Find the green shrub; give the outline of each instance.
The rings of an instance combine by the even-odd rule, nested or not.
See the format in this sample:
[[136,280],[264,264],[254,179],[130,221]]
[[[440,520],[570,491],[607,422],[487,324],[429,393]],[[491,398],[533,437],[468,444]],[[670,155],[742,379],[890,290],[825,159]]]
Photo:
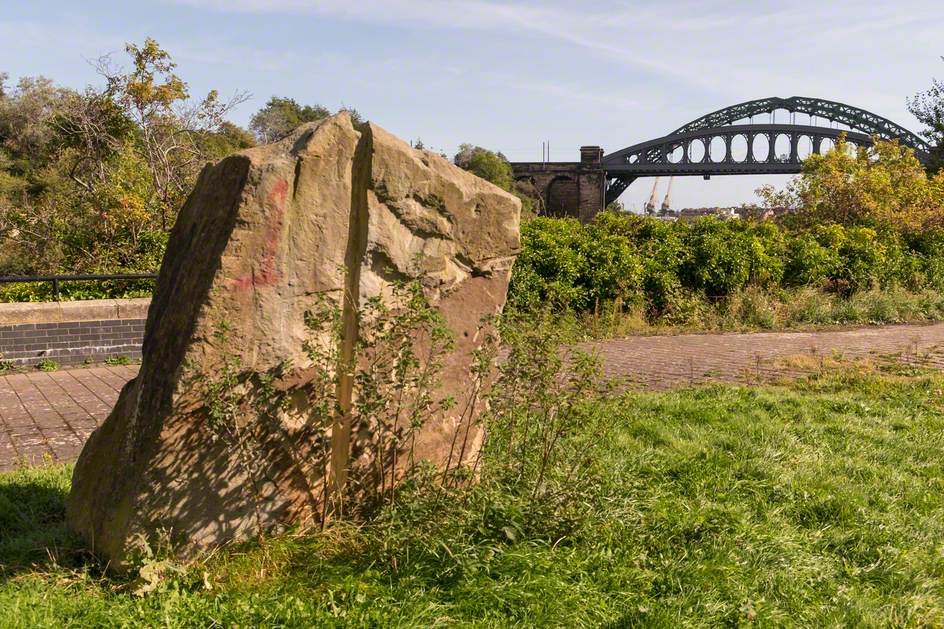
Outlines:
[[683,284],[689,288],[701,291],[712,297],[723,296],[745,286],[751,274],[751,240],[743,230],[737,228],[732,221],[724,221],[711,216],[694,222],[685,239],[685,255],[679,268],[679,274]]
[[804,286],[820,286],[826,283],[840,265],[840,258],[837,250],[819,242],[813,233],[801,233],[788,237],[786,245],[783,284],[787,286],[797,287]]
[[610,232],[594,223],[585,228],[579,245],[583,264],[579,280],[583,284],[588,305],[595,305],[618,298],[627,299],[638,292],[642,282],[643,264],[631,243],[626,237]]
[[643,281],[644,294],[649,307],[647,311],[651,318],[659,317],[673,310],[684,290],[676,273],[666,269],[656,260],[650,259],[645,261]]
[[678,273],[686,252],[683,238],[689,227],[683,223],[673,223],[646,218],[637,218],[634,231],[634,238],[643,262],[642,288],[649,316],[653,319],[672,312],[677,317],[679,310],[686,310],[683,304],[678,303],[685,293]]
[[554,219],[541,217],[525,223],[522,228],[522,250],[514,270],[509,300],[518,309],[526,310],[541,307],[549,303],[561,309],[587,310],[618,298],[626,300],[638,292],[643,274],[642,263],[628,238],[596,224],[585,226],[575,219]]
[[879,237],[877,232],[872,228],[855,226],[845,230],[838,244],[838,251],[842,262],[832,275],[837,290],[843,294],[848,294],[861,290],[869,289],[880,285],[882,280],[888,276],[889,250]]
[[482,509],[484,516],[479,531],[498,542],[513,542],[526,537],[537,537],[552,541],[571,534],[588,520],[600,499],[599,476],[602,472],[601,448],[612,428],[610,416],[602,410],[601,402],[612,392],[612,387],[604,383],[598,358],[578,350],[562,351],[561,337],[553,323],[554,314],[544,311],[535,318],[504,322],[504,339],[509,351],[508,359],[501,362],[498,377],[489,397],[489,409],[484,419],[485,435],[481,464],[481,487],[492,493]]
[[[153,290],[154,280],[148,279],[138,280],[78,281],[60,282],[60,301],[99,299],[117,299],[150,297]],[[0,284],[0,302],[47,302],[56,300],[51,282],[17,282]]]
[[916,287],[926,287],[940,290],[944,289],[944,247],[939,252],[925,253],[912,253],[911,256],[920,271],[920,282]]
[[785,234],[776,224],[768,222],[757,224],[748,224],[744,227],[749,235],[749,252],[750,268],[749,277],[751,285],[768,290],[781,285],[785,274],[787,245]]
[[522,246],[511,280],[511,302],[522,309],[531,309],[548,302],[562,309],[574,308],[579,309],[586,303],[586,297],[578,285],[578,279],[583,266],[578,245],[582,227],[576,219],[553,219],[540,217],[522,225]]
[[[515,266],[508,302],[512,310],[526,311],[550,305],[562,312],[593,313],[592,329],[600,330],[598,315],[631,309],[633,318],[642,311],[653,324],[731,329],[853,322],[926,320],[938,316],[936,297],[931,297],[927,307],[917,305],[921,294],[939,295],[944,288],[944,230],[905,232],[888,227],[830,224],[810,226],[794,220],[756,222],[721,220],[710,217],[689,223],[665,221],[623,213],[603,212],[585,226],[574,219],[538,218],[522,226],[522,253]],[[610,318],[603,327],[614,330],[626,328]]]

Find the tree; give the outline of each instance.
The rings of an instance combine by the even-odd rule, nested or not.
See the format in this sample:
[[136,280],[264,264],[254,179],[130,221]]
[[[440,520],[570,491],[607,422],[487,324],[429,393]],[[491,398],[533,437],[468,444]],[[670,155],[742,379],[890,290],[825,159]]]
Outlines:
[[500,152],[494,152],[484,148],[465,143],[460,145],[458,153],[454,157],[453,162],[458,166],[515,195],[521,201],[523,214],[529,217],[543,212],[543,204],[540,196],[531,183],[515,181],[511,165],[505,156]]
[[99,61],[99,71],[106,80],[105,94],[109,95],[138,129],[138,148],[151,173],[153,186],[160,202],[161,224],[165,230],[169,229],[168,216],[173,214],[206,158],[199,141],[201,136],[218,131],[224,123],[226,114],[249,96],[239,92],[226,102],[220,101],[217,90],[212,90],[200,101],[192,102],[186,83],[174,73],[175,64],[168,53],[153,38],[147,38],[143,46],[128,43],[125,48],[134,66],[129,72],[116,68],[106,56]]
[[42,77],[22,77],[11,91],[4,88],[0,101],[0,273],[27,272],[35,269],[38,260],[59,258],[63,245],[54,235],[51,201],[67,184],[63,185],[64,178],[55,170],[56,151],[56,133],[51,123],[64,101],[72,95],[71,91],[55,86],[51,80]]
[[63,101],[48,125],[57,133],[56,146],[61,150],[60,157],[63,161],[69,162],[68,175],[83,191],[90,192],[98,185],[106,182],[112,174],[111,160],[135,139],[137,128],[110,93],[87,88],[83,94],[73,93]]
[[503,154],[494,152],[487,149],[469,144],[462,144],[454,158],[454,163],[461,168],[465,169],[505,190],[511,190],[513,182],[513,172],[510,164]]
[[175,74],[171,56],[150,38],[141,46],[126,46],[133,66],[127,72],[116,67],[107,56],[98,62],[106,85],[78,91],[62,88],[45,78],[21,78],[12,91],[4,85],[0,99],[0,274],[25,274],[51,272],[81,272],[148,271],[157,269],[177,210],[204,163],[253,144],[250,133],[225,120],[225,114],[245,96],[240,94],[223,103],[214,91],[198,102],[190,99],[186,83]]
[[49,124],[61,107],[64,101],[75,94],[69,90],[56,86],[51,80],[44,77],[22,77],[14,90],[0,98],[0,142],[9,155],[15,159],[37,163],[46,161],[52,151],[56,131]]
[[931,87],[926,91],[918,93],[908,101],[908,110],[925,126],[924,135],[932,143],[931,158],[927,168],[931,174],[938,172],[944,167],[944,83],[933,78]]
[[855,153],[841,136],[833,149],[822,155],[811,155],[804,162],[801,175],[791,182],[785,194],[767,194],[769,200],[788,207],[795,207],[798,220],[810,224],[836,223],[843,224],[884,224],[907,230],[918,230],[940,224],[944,218],[944,173],[931,177],[915,157],[912,149],[893,141],[876,140],[874,147],[860,147]]
[[218,160],[236,151],[247,149],[256,145],[255,137],[251,132],[229,121],[224,121],[216,131],[202,134],[199,139],[201,150],[209,159]]
[[252,116],[250,123],[250,128],[259,143],[268,143],[277,141],[285,137],[302,124],[323,119],[331,115],[329,110],[319,105],[311,106],[302,106],[292,98],[272,96],[266,105]]

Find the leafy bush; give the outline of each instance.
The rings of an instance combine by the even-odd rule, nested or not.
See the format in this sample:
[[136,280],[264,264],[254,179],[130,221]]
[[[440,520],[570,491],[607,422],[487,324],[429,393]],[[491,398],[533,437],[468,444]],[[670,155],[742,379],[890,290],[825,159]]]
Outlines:
[[[749,220],[725,221],[710,216],[690,223],[663,221],[606,210],[585,226],[569,218],[555,224],[552,218],[535,220],[523,230],[523,252],[515,268],[510,297],[510,307],[531,307],[547,303],[576,314],[607,310],[606,299],[615,302],[617,312],[624,303],[640,303],[651,320],[680,325],[700,318],[730,320],[732,311],[762,327],[784,319],[773,305],[786,289],[804,295],[806,286],[848,299],[864,291],[885,290],[904,299],[900,286],[910,291],[906,301],[923,292],[944,290],[944,172],[929,177],[910,149],[889,141],[877,141],[874,147],[850,151],[841,137],[832,151],[805,160],[802,174],[781,192],[769,187],[757,191],[769,206],[792,208],[793,212],[775,221],[759,221],[757,212]],[[856,303],[839,304],[827,294],[786,308],[811,321],[866,317],[884,321],[903,313],[874,307],[864,310]],[[909,319],[927,316],[924,312],[913,311]]]
[[787,235],[776,224],[769,222],[764,222],[757,224],[741,224],[750,236],[749,244],[750,274],[749,281],[751,285],[767,289],[780,285],[783,281],[787,257]]
[[522,246],[511,282],[510,300],[522,310],[536,308],[542,303],[550,303],[562,309],[570,308],[577,304],[584,305],[585,297],[577,284],[583,265],[580,259],[577,245],[582,228],[579,222],[574,219],[560,219],[538,218],[522,225]]
[[588,310],[603,302],[630,297],[638,292],[643,274],[642,263],[628,238],[601,225],[582,226],[576,219],[555,219],[543,217],[525,223],[522,227],[522,248],[512,281],[510,300],[513,305],[522,310],[539,308],[548,303],[562,309]]
[[59,364],[55,361],[47,358],[44,358],[37,363],[36,368],[41,371],[48,372],[55,371],[59,368]]
[[677,305],[684,290],[676,273],[663,267],[658,260],[650,259],[646,261],[643,283],[643,287],[648,306],[647,311],[653,318],[665,315]]
[[141,45],[128,44],[125,48],[133,68],[127,71],[103,58],[98,68],[107,85],[100,87],[89,86],[81,92],[57,86],[48,79],[23,77],[12,90],[3,89],[4,74],[0,74],[0,273],[8,275],[150,271],[158,268],[176,212],[205,162],[252,143],[246,133],[224,120],[227,112],[246,97],[238,94],[224,103],[213,90],[201,99],[192,99],[185,82],[174,73],[175,65],[169,54],[150,37]]
[[751,269],[751,244],[745,233],[731,227],[731,223],[712,217],[694,222],[685,239],[685,255],[679,270],[679,275],[684,285],[696,291],[702,291],[709,296],[724,296],[744,286],[749,278]]
[[888,270],[888,255],[887,248],[879,238],[875,230],[865,227],[851,227],[840,233],[839,226],[833,226],[840,235],[834,245],[842,262],[833,272],[832,278],[836,283],[837,290],[842,293],[851,293],[878,286]]
[[489,409],[485,419],[485,439],[482,458],[482,485],[504,499],[492,502],[487,509],[495,519],[492,527],[501,541],[515,541],[520,537],[537,535],[552,541],[567,535],[584,522],[598,499],[597,482],[601,462],[600,449],[612,427],[609,414],[600,410],[612,387],[602,383],[602,374],[597,357],[578,351],[566,355],[547,311],[535,320],[504,322],[504,339],[510,354],[500,365],[498,378],[491,390]]
[[785,255],[784,274],[782,279],[784,286],[813,286],[818,287],[824,285],[836,272],[841,262],[838,251],[827,244],[823,244],[812,234],[807,232],[789,236],[787,241]]
[[[889,316],[851,304],[841,304],[828,294],[781,308],[773,306],[791,295],[808,295],[800,289],[808,288],[848,299],[863,291],[882,290],[905,300],[899,286],[913,294],[944,289],[944,229],[910,233],[885,226],[826,224],[809,227],[794,220],[778,222],[726,221],[708,217],[687,224],[606,211],[585,226],[574,219],[537,218],[522,227],[522,252],[515,266],[509,296],[509,309],[527,311],[550,305],[563,312],[600,314],[638,306],[650,320],[669,325],[711,324],[726,328],[734,323],[759,327],[842,321],[889,320]],[[928,318],[924,310],[895,314],[909,321]]]
[[873,147],[852,150],[841,137],[833,150],[821,155],[811,155],[804,161],[801,175],[790,182],[786,191],[778,193],[768,189],[763,192],[769,202],[796,208],[796,221],[809,226],[826,223],[891,225],[898,229],[917,230],[940,226],[944,201],[944,174],[929,176],[910,148],[893,141],[877,141]]
[[637,292],[640,286],[642,277],[642,263],[632,243],[625,237],[607,230],[603,227],[594,224],[587,227],[578,245],[584,267],[582,271],[581,278],[586,294],[587,305],[598,305],[602,302],[621,297],[626,297]]
[[[60,300],[118,299],[148,297],[152,294],[154,280],[148,279],[138,280],[78,281],[60,282]],[[51,282],[16,282],[0,284],[0,302],[49,302],[55,299]]]

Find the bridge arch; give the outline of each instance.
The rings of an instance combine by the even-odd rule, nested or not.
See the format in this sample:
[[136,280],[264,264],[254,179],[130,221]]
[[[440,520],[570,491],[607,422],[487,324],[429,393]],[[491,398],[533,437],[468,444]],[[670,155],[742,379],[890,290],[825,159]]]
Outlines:
[[[802,160],[811,154],[822,153],[825,147],[845,134],[850,150],[871,146],[875,138],[896,140],[913,149],[917,158],[925,163],[930,157],[930,147],[922,138],[882,116],[843,103],[810,97],[793,96],[788,98],[775,97],[752,100],[722,108],[691,121],[667,135],[630,146],[605,155],[598,146],[581,147],[580,162],[525,162],[512,164],[517,179],[528,173],[534,187],[539,190],[547,212],[564,213],[587,220],[620,195],[636,178],[659,176],[700,176],[752,174],[795,174],[800,172]],[[769,123],[755,124],[754,117],[763,113],[771,114]],[[810,124],[797,124],[796,113],[810,116]],[[788,113],[788,121],[775,120],[776,112]],[[815,124],[825,120],[829,125]]]
[[[841,135],[856,147],[873,145],[872,137],[860,132],[829,127],[783,124],[748,124],[713,128],[709,127],[666,136],[631,146],[603,157],[600,162],[608,181],[605,193],[605,203],[613,202],[636,178],[658,176],[685,176],[700,175],[706,178],[716,175],[761,174],[795,174],[800,172],[802,162],[798,145],[807,138],[813,153],[823,153],[826,145],[834,144]],[[712,144],[724,143],[724,158],[718,161],[704,157],[699,161],[688,159],[689,147],[696,141]],[[673,154],[681,154],[681,159],[670,159]]]
[[545,212],[551,216],[563,217],[567,215],[567,209],[579,202],[579,191],[576,178],[568,175],[558,175],[552,178],[546,189],[546,193],[544,201]]
[[747,120],[757,115],[782,110],[792,113],[802,113],[814,117],[845,125],[851,130],[886,139],[897,139],[918,151],[927,151],[929,147],[926,142],[917,135],[886,118],[865,110],[838,102],[815,98],[798,96],[793,96],[788,98],[774,97],[753,100],[726,107],[700,117],[678,128],[669,135],[681,134],[708,128],[713,128],[732,125],[741,120]]

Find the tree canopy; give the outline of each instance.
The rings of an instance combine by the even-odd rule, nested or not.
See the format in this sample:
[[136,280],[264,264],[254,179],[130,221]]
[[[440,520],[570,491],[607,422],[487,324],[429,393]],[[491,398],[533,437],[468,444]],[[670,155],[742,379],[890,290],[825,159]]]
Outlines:
[[[263,144],[277,141],[289,135],[294,129],[303,124],[320,120],[333,114],[330,110],[320,105],[301,105],[293,98],[273,96],[263,107],[252,116],[250,123],[250,129],[259,143]],[[340,110],[349,112],[357,125],[362,121],[362,116],[354,109],[343,105]]]
[[98,69],[105,85],[80,91],[61,87],[45,77],[22,77],[12,90],[1,80],[0,95],[0,274],[136,271],[157,269],[176,213],[203,163],[252,144],[250,135],[224,119],[234,106],[246,99],[241,93],[223,102],[215,90],[200,99],[191,98],[187,84],[177,74],[169,53],[150,37],[142,45],[128,44],[125,50],[131,67],[124,69],[108,56],[98,60]]
[[293,130],[302,124],[319,120],[332,115],[329,110],[319,105],[312,106],[302,105],[292,98],[273,96],[269,100],[266,105],[253,115],[250,122],[250,128],[259,143],[268,143],[276,141],[286,136]]
[[932,143],[932,158],[929,164],[929,170],[933,173],[940,171],[944,165],[944,82],[934,79],[931,86],[928,90],[919,93],[909,100],[907,109],[925,126],[924,135]]
[[767,187],[758,191],[768,206],[788,207],[794,210],[797,221],[813,224],[831,223],[850,224],[884,224],[907,230],[917,230],[944,224],[944,173],[930,176],[915,157],[912,149],[901,145],[896,141],[876,140],[874,147],[861,147],[855,150],[841,137],[833,149],[822,155],[812,154],[804,161],[802,173],[791,181],[786,190],[780,192]]
[[502,153],[497,153],[481,147],[468,144],[461,144],[453,162],[458,166],[471,172],[505,190],[511,190],[513,182],[513,175],[511,165]]
[[517,196],[521,202],[523,212],[527,215],[540,213],[541,199],[531,185],[515,181],[511,165],[505,156],[500,152],[496,152],[471,144],[465,143],[460,145],[459,150],[452,160],[456,165]]

